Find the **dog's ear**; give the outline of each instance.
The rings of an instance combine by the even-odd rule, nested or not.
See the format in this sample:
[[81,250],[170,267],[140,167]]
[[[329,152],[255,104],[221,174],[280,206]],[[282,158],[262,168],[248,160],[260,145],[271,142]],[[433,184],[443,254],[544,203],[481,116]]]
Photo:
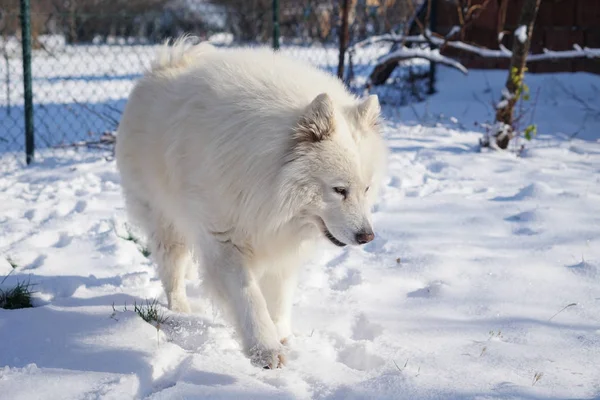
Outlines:
[[374,128],[378,125],[380,116],[381,109],[379,101],[377,95],[370,95],[362,102],[358,105],[357,109],[358,117],[359,121],[369,127]]
[[334,119],[334,107],[331,98],[325,93],[321,93],[309,104],[301,117],[295,130],[296,139],[300,142],[318,142],[328,138],[333,132],[335,128]]

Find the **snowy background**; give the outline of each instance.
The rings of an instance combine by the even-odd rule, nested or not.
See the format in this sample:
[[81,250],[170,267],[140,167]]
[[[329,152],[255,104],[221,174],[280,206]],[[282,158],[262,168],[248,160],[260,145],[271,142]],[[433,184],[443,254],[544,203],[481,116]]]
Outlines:
[[[35,164],[25,169],[12,152],[0,154],[0,278],[4,289],[26,280],[35,285],[35,308],[10,311],[0,309],[0,399],[204,399],[209,398],[426,399],[600,399],[600,108],[597,97],[600,77],[588,74],[527,75],[526,80],[536,98],[534,118],[539,134],[518,157],[514,152],[478,151],[484,124],[493,121],[493,108],[506,78],[505,71],[470,71],[467,76],[451,69],[439,68],[437,94],[422,102],[399,108],[385,107],[385,135],[390,146],[389,171],[374,217],[377,239],[363,248],[335,248],[324,241],[322,251],[304,268],[294,304],[294,333],[287,367],[272,371],[256,369],[243,355],[233,332],[207,298],[200,282],[189,281],[187,289],[193,305],[194,315],[171,314],[153,266],[135,243],[123,239],[126,222],[115,163],[102,154],[81,151],[78,156],[42,150]],[[124,48],[97,45],[96,56],[105,58],[106,63],[72,63],[49,57],[34,69],[35,102],[47,105],[39,113],[64,113],[76,101],[88,101],[90,106],[122,106],[133,83],[150,58],[130,58]],[[158,330],[124,307],[157,297],[168,320]],[[338,53],[306,48],[292,54],[324,66],[335,65]],[[85,133],[90,121],[65,113],[63,121]],[[36,128],[49,144],[62,127],[39,124]],[[567,92],[573,93],[596,109],[586,109]],[[109,76],[113,90],[98,92]],[[8,113],[7,98],[0,94],[2,112]]]

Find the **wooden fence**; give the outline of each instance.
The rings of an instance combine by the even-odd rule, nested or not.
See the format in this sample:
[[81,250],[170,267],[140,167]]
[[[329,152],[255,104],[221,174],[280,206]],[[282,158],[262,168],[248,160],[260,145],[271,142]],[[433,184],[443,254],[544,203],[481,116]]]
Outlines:
[[[571,50],[576,43],[582,47],[600,48],[600,0],[542,0],[532,38],[531,53],[542,53],[544,48],[551,50]],[[503,0],[489,0],[486,7],[465,31],[464,41],[498,50],[498,37],[502,29],[506,32],[501,43],[509,49],[512,48],[513,33],[516,29],[523,0],[508,0],[504,24],[502,22],[501,4]],[[552,60],[528,64],[529,72],[568,72],[585,71],[600,74],[600,59],[580,59]],[[488,59],[449,48],[443,53],[457,59],[468,68],[477,69],[507,69],[509,61],[505,59]],[[437,4],[437,33],[445,35],[455,26],[459,24],[455,0],[435,0]],[[472,3],[484,3],[484,0],[476,0]]]

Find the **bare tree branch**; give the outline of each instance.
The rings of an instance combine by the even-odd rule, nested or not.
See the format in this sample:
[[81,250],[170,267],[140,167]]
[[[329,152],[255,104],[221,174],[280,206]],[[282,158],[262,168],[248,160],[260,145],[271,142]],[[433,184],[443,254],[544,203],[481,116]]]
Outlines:
[[[494,50],[477,46],[460,41],[446,41],[442,38],[434,37],[427,38],[422,35],[407,36],[392,34],[385,34],[387,35],[375,36],[355,44],[352,49],[357,49],[380,42],[426,44],[432,44],[440,47],[444,45],[467,52],[472,53],[485,58],[510,59],[513,53],[502,45],[500,50]],[[581,47],[575,43],[572,50],[556,51],[544,49],[542,53],[528,55],[526,61],[528,62],[536,62],[557,59],[592,58],[600,58],[600,48],[595,48]]]
[[438,49],[408,48],[404,47],[379,58],[378,64],[396,63],[407,59],[418,58],[424,59],[446,65],[454,68],[466,75],[468,72],[466,68],[459,62],[448,57],[441,55]]

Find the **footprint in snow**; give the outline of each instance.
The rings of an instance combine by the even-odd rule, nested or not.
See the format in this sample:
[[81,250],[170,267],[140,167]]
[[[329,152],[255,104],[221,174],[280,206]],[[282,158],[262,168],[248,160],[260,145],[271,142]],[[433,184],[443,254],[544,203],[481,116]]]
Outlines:
[[377,253],[381,252],[387,243],[388,241],[382,237],[381,236],[377,236],[377,232],[374,240],[367,244],[363,246],[363,250],[370,253]]
[[55,244],[54,243],[53,247],[58,248],[63,248],[67,246],[72,242],[73,238],[71,235],[66,232],[61,232],[59,237]]
[[538,210],[530,210],[528,211],[521,212],[519,213],[505,218],[506,221],[513,222],[521,223],[524,222],[534,222],[542,220],[540,214]]
[[201,349],[211,340],[214,334],[215,325],[210,323],[207,319],[201,318],[195,315],[185,315],[167,314],[170,316],[161,328],[169,339],[170,342],[175,344],[185,350],[190,351],[197,351]]
[[443,291],[447,284],[442,281],[435,281],[422,288],[416,290],[407,294],[407,297],[414,298],[427,298],[438,297]]
[[27,270],[36,269],[42,266],[44,263],[48,255],[42,254],[38,256],[31,262],[31,263],[24,268],[24,270]]
[[102,182],[110,182],[116,184],[120,184],[120,178],[117,172],[105,172],[99,175],[99,176]]
[[83,200],[78,200],[80,201],[77,201],[72,211],[74,213],[80,213],[84,212],[87,207],[87,201]]
[[498,196],[491,199],[491,201],[518,201],[535,198],[542,198],[547,196],[552,193],[552,189],[547,185],[539,182],[535,182],[522,188],[515,194],[511,196]]
[[331,272],[330,282],[331,282],[330,286],[332,290],[339,291],[345,291],[349,289],[354,286],[358,285],[362,283],[362,276],[360,271],[356,269],[350,268],[339,268]]
[[595,262],[586,260],[581,260],[583,261],[570,265],[566,265],[567,269],[576,274],[580,276],[594,279],[600,276],[600,264]]
[[24,218],[25,218],[31,221],[34,217],[35,219],[36,211],[35,209],[30,209],[24,212],[26,213],[23,214]]
[[373,353],[371,349],[373,343],[369,342],[359,342],[355,343],[347,344],[338,349],[337,361],[354,370],[365,371],[371,370],[379,367],[385,364],[384,359]]
[[531,236],[539,234],[541,232],[533,230],[527,227],[522,227],[514,230],[513,229],[513,234],[520,236]]
[[396,176],[392,176],[388,184],[389,187],[397,188],[401,188],[402,186],[402,182],[400,178]]
[[374,340],[383,333],[383,328],[381,325],[371,322],[363,312],[356,317],[354,324],[352,328],[352,339],[357,340],[365,340],[372,341]]
[[426,167],[429,172],[436,174],[441,172],[450,165],[446,162],[442,161],[434,161],[432,162],[427,164]]
[[530,236],[535,235],[540,233],[528,226],[522,226],[529,224],[541,221],[543,219],[540,213],[537,209],[521,212],[511,216],[505,218],[505,221],[521,225],[513,230],[513,234],[521,236]]

